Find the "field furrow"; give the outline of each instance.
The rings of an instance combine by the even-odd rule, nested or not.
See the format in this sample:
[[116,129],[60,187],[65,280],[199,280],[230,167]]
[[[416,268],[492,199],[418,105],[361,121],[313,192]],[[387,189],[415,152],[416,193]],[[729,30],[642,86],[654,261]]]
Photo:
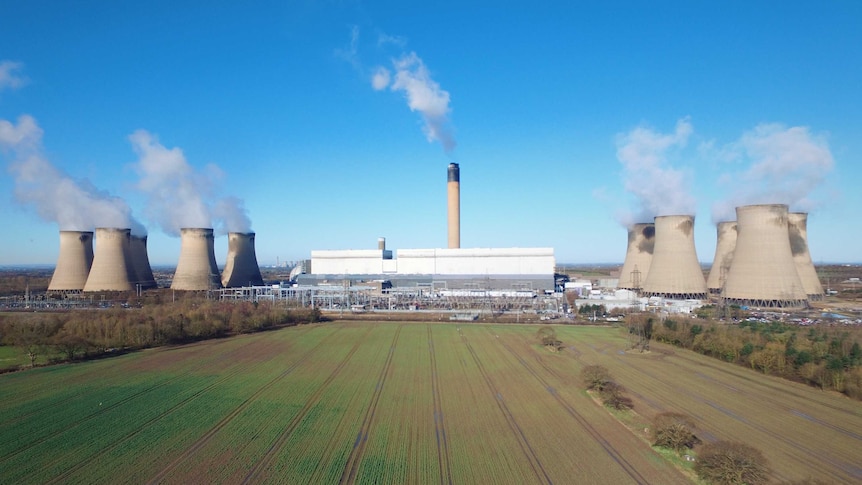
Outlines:
[[343,473],[339,480],[339,483],[355,483],[367,444],[369,433],[374,423],[375,416],[386,379],[390,369],[402,326],[398,325],[395,330],[393,338],[384,364],[377,378],[374,393],[354,442],[353,449],[348,457]]
[[[537,326],[436,323],[330,322],[123,355],[104,360],[30,370],[0,376],[0,482],[7,483],[376,483],[385,484],[520,483],[685,483],[688,479],[649,446],[645,429],[657,412],[678,411],[693,417],[702,440],[738,440],[760,449],[771,463],[773,481],[795,481],[811,478],[831,483],[862,482],[862,406],[844,396],[785,381],[696,354],[654,343],[652,353],[627,352],[625,333],[610,327],[553,326],[564,348],[551,353],[538,342]],[[579,371],[591,364],[604,365],[635,403],[634,432],[584,392]]]
[[437,452],[437,459],[441,484],[452,484],[452,475],[449,450],[441,396],[441,384],[440,382],[432,332],[431,330],[432,326],[428,324],[427,328],[431,378],[433,399],[435,436],[435,441]]

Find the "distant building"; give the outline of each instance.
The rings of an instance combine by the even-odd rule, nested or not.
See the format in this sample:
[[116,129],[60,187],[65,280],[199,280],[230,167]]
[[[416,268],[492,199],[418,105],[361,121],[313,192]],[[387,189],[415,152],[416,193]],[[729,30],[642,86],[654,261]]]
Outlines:
[[450,248],[397,250],[397,254],[380,247],[372,250],[316,250],[311,253],[311,273],[297,276],[297,283],[311,285],[336,284],[345,280],[354,281],[389,280],[393,287],[428,286],[453,289],[468,288],[554,290],[554,278],[555,260],[553,248]]

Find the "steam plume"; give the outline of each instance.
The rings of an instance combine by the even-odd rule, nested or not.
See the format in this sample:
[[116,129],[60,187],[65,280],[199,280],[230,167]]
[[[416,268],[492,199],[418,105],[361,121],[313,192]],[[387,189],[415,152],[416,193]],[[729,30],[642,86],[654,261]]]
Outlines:
[[0,146],[6,152],[12,153],[12,160],[8,169],[15,179],[15,198],[23,205],[33,207],[38,215],[46,221],[56,222],[61,230],[87,231],[99,227],[131,228],[134,235],[146,235],[146,228],[132,216],[132,211],[124,200],[99,190],[86,180],[75,180],[51,164],[42,153],[42,130],[30,115],[21,115],[16,125],[6,120],[0,120]]
[[26,84],[27,80],[20,72],[23,67],[22,63],[5,60],[0,62],[0,91],[7,89],[16,89]]
[[825,137],[812,135],[807,127],[786,127],[780,124],[759,124],[728,147],[731,160],[746,162],[748,167],[741,172],[724,174],[722,181],[726,183],[732,182],[736,189],[729,199],[713,205],[712,216],[714,221],[733,220],[735,206],[768,203],[780,203],[789,205],[792,210],[810,211],[816,204],[809,197],[815,188],[822,183],[826,175],[834,167],[834,161]]
[[140,177],[137,187],[148,196],[147,215],[161,227],[164,232],[170,235],[179,236],[180,229],[190,227],[210,228],[215,227],[223,231],[249,232],[251,224],[240,199],[233,197],[224,198],[213,203],[214,198],[212,192],[217,180],[221,175],[221,171],[215,166],[209,166],[203,171],[196,170],[188,163],[182,150],[176,147],[169,149],[162,145],[155,136],[144,130],[138,130],[128,136],[139,159],[134,166]]
[[411,111],[417,111],[421,114],[424,124],[423,129],[429,142],[439,141],[446,152],[450,152],[457,146],[449,124],[449,114],[451,110],[449,106],[450,98],[449,92],[441,89],[439,84],[432,79],[428,70],[421,58],[413,51],[393,61],[394,79],[389,69],[382,67],[377,68],[372,77],[372,85],[375,90],[382,90],[388,87],[394,91],[401,91],[404,95]]
[[683,171],[673,168],[667,160],[667,154],[672,148],[683,148],[694,129],[687,118],[678,121],[672,134],[663,134],[644,127],[638,127],[628,133],[617,135],[617,157],[623,166],[624,187],[637,201],[636,211],[623,214],[618,218],[625,227],[637,222],[651,221],[655,216],[666,215],[685,215],[694,214],[696,205],[693,196],[689,193],[687,176]]

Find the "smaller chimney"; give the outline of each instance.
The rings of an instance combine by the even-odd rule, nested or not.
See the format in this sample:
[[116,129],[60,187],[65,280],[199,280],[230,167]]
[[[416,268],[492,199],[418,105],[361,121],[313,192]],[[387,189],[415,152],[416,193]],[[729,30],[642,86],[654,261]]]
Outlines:
[[385,250],[386,248],[386,244],[385,239],[384,237],[380,237],[379,239],[378,237],[378,250]]

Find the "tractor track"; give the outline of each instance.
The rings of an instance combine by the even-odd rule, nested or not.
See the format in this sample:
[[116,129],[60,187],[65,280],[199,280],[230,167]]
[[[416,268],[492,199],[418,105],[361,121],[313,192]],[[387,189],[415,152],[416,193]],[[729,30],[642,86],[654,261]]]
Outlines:
[[377,381],[375,390],[350,454],[345,465],[345,467],[339,480],[339,484],[350,483],[355,483],[358,470],[367,445],[368,434],[373,423],[386,378],[389,373],[395,350],[402,327],[403,326],[399,325],[393,338],[388,355]]
[[428,343],[431,365],[431,378],[433,399],[435,434],[437,450],[437,459],[440,472],[440,480],[441,484],[452,484],[452,474],[450,462],[450,455],[445,423],[443,416],[442,408],[441,389],[433,340],[431,325],[427,325],[428,337]]
[[531,467],[539,480],[551,484],[553,483],[544,467],[526,437],[522,429],[509,409],[502,396],[494,384],[469,341],[462,333],[461,336],[479,371],[492,395],[495,396],[497,405],[518,442]]
[[[4,462],[13,457],[60,435],[70,431],[86,423],[102,414],[112,410],[173,382],[179,380],[204,367],[211,363],[207,361],[190,368],[182,373],[157,383],[144,389],[135,392],[115,402],[105,406],[100,406],[98,410],[77,420],[70,426],[55,431],[34,441],[19,449],[0,458],[0,463]],[[245,348],[254,342],[249,343],[233,350],[226,355],[232,355],[240,352]]]
[[[614,356],[615,360],[632,369],[643,376],[656,380],[695,401],[705,405],[747,426],[757,430],[770,438],[783,443],[803,455],[815,457],[820,461],[827,463],[857,479],[862,479],[862,468],[846,463],[838,462],[827,453],[791,440],[779,433],[729,410],[714,402],[678,386],[672,386],[653,374],[639,368],[632,363],[618,357]],[[798,415],[794,410],[774,399],[760,395],[756,397],[790,413]],[[731,373],[735,377],[741,378],[753,384],[766,388],[768,393],[777,390],[787,393],[786,389],[776,389],[775,386],[760,383],[753,379]],[[683,409],[682,412],[693,415],[701,422],[709,422],[705,418],[694,414],[691,409]],[[689,362],[702,365],[707,365],[693,359],[682,357],[678,351],[675,355]],[[692,369],[677,363],[668,362],[673,365],[690,373]],[[788,479],[781,476],[780,472],[776,471],[776,475],[781,479]],[[842,480],[846,477],[833,477],[835,479]],[[721,369],[716,369],[721,372],[728,372]]]
[[308,350],[297,360],[280,373],[258,389],[212,427],[169,464],[148,480],[147,484],[155,484],[160,482],[181,464],[209,443],[215,435],[265,392],[307,361],[326,341],[334,336],[341,328],[337,331],[325,336],[315,346]]
[[[650,484],[649,480],[645,477],[608,442],[588,421],[551,386],[523,357],[516,352],[507,344],[502,340],[498,340],[501,344],[548,392],[561,405],[565,411],[581,425],[594,440],[599,443],[606,452],[636,483],[643,484]],[[540,365],[546,370],[556,377],[560,377],[558,373],[549,368],[544,362],[539,361]]]
[[313,394],[308,397],[304,405],[296,414],[268,449],[262,458],[258,460],[242,481],[243,484],[253,483],[260,480],[262,475],[270,465],[296,428],[306,417],[311,408],[319,402],[321,396],[340,373],[366,339],[373,327],[368,326],[361,338],[357,339],[353,346],[338,365],[320,385]]
[[[15,424],[35,415],[42,413],[50,409],[68,405],[69,401],[77,398],[89,392],[94,392],[93,388],[85,388],[64,397],[64,399],[56,402],[47,404],[41,407],[31,409],[28,413],[10,418],[0,423],[0,428],[9,425]],[[163,381],[161,381],[149,388],[139,391],[137,394],[145,393],[169,383],[177,379],[184,377],[210,363],[208,362],[201,362],[180,374]],[[78,380],[72,380],[64,383],[67,387]],[[242,349],[242,346],[230,352],[236,352]],[[81,419],[87,419],[92,416],[87,416]],[[249,341],[246,346],[252,344]],[[114,378],[122,378],[119,375]]]

